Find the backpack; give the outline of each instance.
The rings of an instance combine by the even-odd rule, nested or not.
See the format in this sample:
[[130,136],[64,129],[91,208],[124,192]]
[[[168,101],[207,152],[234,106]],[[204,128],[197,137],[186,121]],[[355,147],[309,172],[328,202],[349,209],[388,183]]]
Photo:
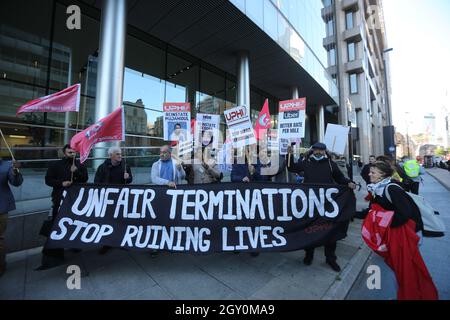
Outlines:
[[420,167],[416,160],[409,160],[405,162],[403,167],[405,172],[407,176],[411,178],[415,178],[419,176],[420,174]]
[[[423,225],[422,235],[425,237],[443,237],[446,230],[445,225],[439,217],[439,213],[421,196],[405,191],[408,195],[413,201],[419,209]],[[390,195],[388,191],[388,186],[396,184],[388,184],[385,190],[385,194],[388,200],[392,203]]]

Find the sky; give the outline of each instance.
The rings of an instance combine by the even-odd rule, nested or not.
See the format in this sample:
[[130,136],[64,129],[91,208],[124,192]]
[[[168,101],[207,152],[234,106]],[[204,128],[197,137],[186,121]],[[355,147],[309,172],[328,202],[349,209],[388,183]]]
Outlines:
[[436,132],[438,136],[445,134],[445,127],[443,113],[444,105],[450,113],[450,0],[384,0],[383,4],[388,47],[394,50],[388,53],[391,67],[391,101],[394,125],[399,132],[406,133],[406,126],[408,122],[408,134],[422,133],[424,129],[423,116],[428,113],[433,113],[436,118]]

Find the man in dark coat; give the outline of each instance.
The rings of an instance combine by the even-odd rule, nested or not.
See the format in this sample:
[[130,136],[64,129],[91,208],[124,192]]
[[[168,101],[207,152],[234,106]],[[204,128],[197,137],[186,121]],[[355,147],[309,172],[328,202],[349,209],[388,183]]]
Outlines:
[[108,151],[109,159],[106,159],[103,164],[98,167],[95,176],[94,183],[99,184],[130,184],[132,180],[131,168],[122,161],[122,153],[120,147],[111,147]]
[[[118,147],[112,147],[108,149],[109,159],[106,159],[103,164],[98,167],[95,176],[94,183],[99,184],[122,184],[120,185],[130,184],[132,181],[132,175],[130,167],[122,160],[122,150]],[[112,248],[108,246],[104,246],[100,249],[99,254],[105,254]]]
[[[304,173],[304,184],[335,184],[346,185],[353,190],[357,187],[350,179],[346,178],[336,164],[330,159],[330,155],[326,151],[326,145],[322,143],[317,143],[312,146],[310,151],[306,155],[303,160],[299,160],[299,162],[295,164],[290,148],[289,155],[291,157],[290,166],[288,166],[288,170],[297,174]],[[334,271],[339,272],[341,267],[336,263],[337,258],[335,252],[337,243],[335,240],[324,245],[325,249],[326,262]],[[307,266],[312,264],[314,253],[314,248],[307,248],[304,262]]]
[[13,186],[18,187],[23,183],[23,179],[22,175],[18,169],[18,165],[14,160],[12,163],[9,161],[5,161],[0,158],[0,277],[5,272],[6,268],[6,249],[4,244],[8,218],[8,212],[15,210],[15,200],[9,185]]
[[363,166],[362,170],[361,171],[361,177],[363,178],[367,185],[371,183],[370,180],[369,174],[371,165],[376,162],[376,158],[374,155],[370,155],[369,158],[369,163]]
[[[54,222],[58,212],[64,189],[69,187],[74,183],[86,183],[88,179],[88,173],[86,167],[77,160],[74,160],[76,155],[76,151],[70,148],[69,143],[63,147],[62,151],[64,155],[64,158],[50,165],[45,176],[45,184],[53,188],[51,196],[52,198],[52,220]],[[36,269],[39,270],[44,270],[59,265],[64,262],[64,248],[52,249],[46,249],[44,246],[41,266]]]

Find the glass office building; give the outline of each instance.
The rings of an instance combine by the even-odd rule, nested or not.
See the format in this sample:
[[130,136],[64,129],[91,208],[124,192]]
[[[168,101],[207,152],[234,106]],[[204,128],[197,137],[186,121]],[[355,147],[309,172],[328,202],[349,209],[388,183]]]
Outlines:
[[[320,138],[326,121],[337,123],[338,87],[326,70],[329,64],[327,53],[323,46],[327,26],[321,15],[323,4],[321,0],[232,0],[228,1],[210,0],[126,0],[126,24],[123,93],[126,121],[126,158],[135,173],[134,183],[150,183],[150,165],[158,158],[158,146],[163,144],[163,102],[191,102],[193,119],[197,112],[219,114],[238,103],[239,76],[236,70],[239,52],[247,52],[249,71],[249,105],[253,120],[257,116],[266,98],[268,98],[273,124],[276,125],[278,102],[298,96],[307,98],[306,136],[301,143],[306,147]],[[22,167],[25,181],[22,187],[14,190],[18,209],[10,214],[9,232],[36,234],[42,218],[28,213],[49,211],[51,189],[44,184],[44,176],[48,163],[61,157],[60,149],[78,131],[94,123],[98,117],[97,102],[102,13],[109,0],[100,1],[88,0],[17,0],[0,2],[0,126]],[[59,91],[74,83],[81,83],[80,113],[27,113],[16,117],[16,110],[27,101]],[[71,15],[67,10],[70,5],[77,5],[81,11],[80,29],[69,29],[67,23]],[[10,251],[35,246],[36,239],[23,239],[20,244],[10,243]],[[93,151],[87,164],[92,182],[96,164]],[[7,159],[9,155],[2,141],[0,155]]]

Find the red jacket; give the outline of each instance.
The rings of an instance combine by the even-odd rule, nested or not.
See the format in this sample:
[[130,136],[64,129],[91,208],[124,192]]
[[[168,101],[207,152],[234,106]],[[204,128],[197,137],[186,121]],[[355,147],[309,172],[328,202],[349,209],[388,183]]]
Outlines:
[[395,273],[399,289],[396,296],[400,300],[438,300],[438,293],[431,277],[418,249],[419,236],[415,232],[415,222],[411,219],[405,224],[395,228],[390,227],[394,213],[393,211],[387,211],[378,204],[372,204],[369,213],[363,222],[362,231],[363,238],[367,245],[378,254],[383,257],[386,263]]

